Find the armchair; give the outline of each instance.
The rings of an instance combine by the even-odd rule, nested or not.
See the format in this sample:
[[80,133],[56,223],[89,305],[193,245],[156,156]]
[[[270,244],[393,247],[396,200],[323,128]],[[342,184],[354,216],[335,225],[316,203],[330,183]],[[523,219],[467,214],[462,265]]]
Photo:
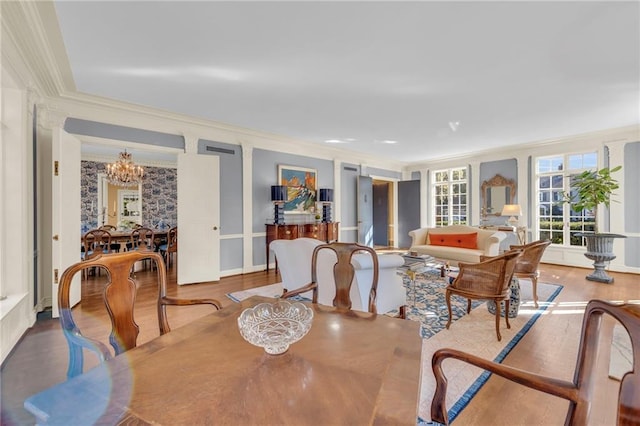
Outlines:
[[518,249],[522,250],[522,254],[516,264],[514,271],[514,276],[521,278],[530,278],[532,282],[532,290],[535,307],[538,308],[537,285],[537,281],[539,273],[538,268],[541,258],[545,250],[552,242],[548,240],[538,240],[525,245],[513,245],[509,247],[513,250]]
[[[496,333],[499,342],[501,340],[500,327],[501,306],[500,302],[505,300],[505,312],[509,313],[509,286],[517,260],[521,253],[521,250],[513,250],[500,256],[492,257],[475,264],[459,263],[459,274],[447,288],[445,294],[449,317],[446,327],[448,330],[452,321],[451,294],[455,294],[467,298],[467,313],[471,312],[471,299],[478,299],[494,300],[496,306]],[[509,315],[505,315],[506,328],[510,328]]]

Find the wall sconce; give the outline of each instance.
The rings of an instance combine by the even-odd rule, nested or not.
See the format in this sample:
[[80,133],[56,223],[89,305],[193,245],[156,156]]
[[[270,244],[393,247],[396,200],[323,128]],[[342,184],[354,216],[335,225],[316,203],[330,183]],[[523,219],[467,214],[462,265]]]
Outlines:
[[322,220],[325,224],[331,222],[331,203],[333,200],[333,189],[325,188],[320,188],[319,191],[319,201],[323,203],[323,218]]
[[283,185],[271,185],[271,200],[274,204],[274,224],[283,225],[284,223],[284,203],[287,197],[287,186]]
[[510,226],[517,227],[518,223],[518,217],[522,215],[521,206],[516,204],[505,204],[501,213],[501,216],[510,216],[508,222]]

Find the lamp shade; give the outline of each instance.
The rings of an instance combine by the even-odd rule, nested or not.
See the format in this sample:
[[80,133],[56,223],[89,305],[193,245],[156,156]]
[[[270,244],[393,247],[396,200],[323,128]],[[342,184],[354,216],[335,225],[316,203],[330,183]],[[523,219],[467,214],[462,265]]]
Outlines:
[[333,200],[333,189],[326,188],[323,188],[319,189],[319,201],[322,202],[332,202]]
[[501,216],[521,216],[522,214],[521,206],[516,204],[505,204],[501,213]]
[[287,187],[284,185],[272,185],[271,188],[271,201],[286,201],[287,195]]

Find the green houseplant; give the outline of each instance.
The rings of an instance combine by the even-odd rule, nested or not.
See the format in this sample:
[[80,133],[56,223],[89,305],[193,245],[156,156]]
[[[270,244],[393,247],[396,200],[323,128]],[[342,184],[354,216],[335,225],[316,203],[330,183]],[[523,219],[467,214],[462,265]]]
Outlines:
[[609,283],[613,283],[613,278],[605,272],[605,262],[612,261],[616,257],[613,253],[613,238],[625,238],[625,235],[598,232],[598,223],[597,216],[598,208],[601,204],[609,208],[612,195],[619,187],[617,180],[612,177],[612,173],[619,171],[622,166],[611,168],[604,168],[594,171],[588,170],[572,178],[571,187],[576,191],[570,194],[565,193],[564,202],[572,203],[572,209],[578,212],[589,210],[593,212],[594,222],[594,232],[586,232],[578,234],[586,239],[587,249],[585,256],[594,261],[594,272],[587,276],[587,280]]

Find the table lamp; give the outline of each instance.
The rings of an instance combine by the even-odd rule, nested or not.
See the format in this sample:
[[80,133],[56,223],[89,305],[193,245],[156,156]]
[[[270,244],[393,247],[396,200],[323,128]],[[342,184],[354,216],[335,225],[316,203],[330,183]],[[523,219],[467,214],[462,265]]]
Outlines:
[[518,217],[522,215],[522,211],[520,205],[514,204],[505,204],[501,213],[501,216],[510,216],[508,223],[510,226],[517,227],[518,223]]
[[271,185],[271,200],[274,204],[274,224],[283,225],[284,223],[284,203],[287,197],[287,186],[283,185]]
[[322,221],[325,223],[331,222],[331,203],[333,200],[333,189],[325,188],[320,188],[319,191],[319,201],[323,203],[323,217]]

